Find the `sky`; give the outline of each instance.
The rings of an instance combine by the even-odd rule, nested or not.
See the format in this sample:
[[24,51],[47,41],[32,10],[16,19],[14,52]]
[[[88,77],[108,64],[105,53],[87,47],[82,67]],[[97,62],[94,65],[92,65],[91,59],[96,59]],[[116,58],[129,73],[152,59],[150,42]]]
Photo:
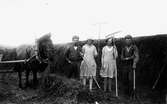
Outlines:
[[98,39],[98,38],[102,39],[106,37],[105,36],[114,32],[121,31],[117,34],[115,34],[115,37],[122,37],[130,33],[133,36],[142,36],[159,34],[163,34],[167,33],[167,11],[166,0],[0,0],[0,45],[17,46],[23,44],[34,44],[36,39],[47,33],[52,33],[52,39],[54,43],[61,43],[72,42],[72,35],[78,35],[80,38],[80,40],[85,40],[89,38]]

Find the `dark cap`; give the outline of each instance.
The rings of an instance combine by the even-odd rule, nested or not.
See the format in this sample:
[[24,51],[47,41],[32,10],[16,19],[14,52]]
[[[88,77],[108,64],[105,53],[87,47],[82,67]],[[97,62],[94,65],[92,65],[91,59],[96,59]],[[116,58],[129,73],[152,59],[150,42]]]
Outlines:
[[131,35],[127,35],[126,34],[125,39],[131,39],[132,41],[132,36]]
[[75,35],[72,37],[73,42],[75,40],[79,40],[79,36]]

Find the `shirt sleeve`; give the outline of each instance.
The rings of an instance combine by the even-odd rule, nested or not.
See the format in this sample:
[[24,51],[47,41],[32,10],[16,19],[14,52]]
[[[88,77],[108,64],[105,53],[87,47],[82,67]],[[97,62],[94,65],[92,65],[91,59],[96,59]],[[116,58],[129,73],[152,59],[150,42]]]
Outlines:
[[121,53],[121,59],[123,60],[125,58],[124,55],[124,48],[122,48]]
[[82,48],[81,46],[78,46],[78,51],[80,59],[82,60],[83,55]]
[[81,46],[78,46],[78,51],[81,52],[82,52],[82,50]]
[[68,48],[65,54],[66,59],[68,59],[69,58],[70,48]]
[[97,56],[98,55],[96,47],[94,45],[94,55]]

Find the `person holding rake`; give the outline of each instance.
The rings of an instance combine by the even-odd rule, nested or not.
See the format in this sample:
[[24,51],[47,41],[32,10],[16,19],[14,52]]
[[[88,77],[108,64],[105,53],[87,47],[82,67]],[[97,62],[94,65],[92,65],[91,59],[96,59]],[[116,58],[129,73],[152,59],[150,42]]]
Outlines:
[[102,67],[100,73],[101,77],[105,78],[104,79],[104,91],[107,91],[107,84],[108,86],[108,90],[111,91],[112,80],[114,76],[115,71],[116,73],[117,68],[116,63],[116,59],[118,56],[118,54],[116,46],[114,44],[114,38],[109,38],[107,41],[107,45],[103,47],[102,51],[102,55],[101,59]]
[[98,54],[96,48],[93,44],[93,40],[92,39],[88,39],[86,44],[82,47],[83,59],[82,63],[81,61],[80,72],[80,77],[84,86],[86,86],[86,80],[89,79],[89,90],[92,91],[93,80],[97,81],[96,80],[96,70],[97,66],[95,60],[95,58]]
[[136,84],[132,81],[135,81],[133,73],[135,71],[137,63],[138,63],[139,59],[139,52],[138,48],[135,44],[133,39],[131,35],[126,35],[125,38],[125,44],[123,45],[126,45],[122,48],[121,57],[123,69],[122,70],[122,76],[124,81],[123,82],[125,86],[126,84],[125,88],[125,92],[130,98],[131,94],[131,93],[134,89],[133,90],[133,85],[134,85]]

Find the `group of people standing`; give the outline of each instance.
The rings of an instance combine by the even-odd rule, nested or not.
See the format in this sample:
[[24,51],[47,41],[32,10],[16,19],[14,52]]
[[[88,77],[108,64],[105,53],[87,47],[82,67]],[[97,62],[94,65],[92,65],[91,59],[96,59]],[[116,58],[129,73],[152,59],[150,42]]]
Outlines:
[[[98,55],[97,49],[96,48],[93,44],[93,40],[92,39],[88,39],[86,43],[86,44],[81,47],[78,43],[79,43],[79,37],[77,36],[73,36],[72,41],[73,41],[73,45],[67,50],[66,55],[66,59],[70,64],[74,65],[77,69],[77,73],[78,77],[82,82],[85,87],[86,85],[87,80],[89,80],[89,90],[92,91],[93,78],[94,79],[96,79],[96,73],[97,65],[95,59]],[[115,43],[115,39],[113,37],[108,39],[107,38],[106,44],[102,49],[101,61],[101,65],[100,76],[104,78],[104,91],[107,91],[107,88],[110,92],[111,90],[111,84],[112,80],[115,76],[115,74],[114,74],[117,70],[117,63],[118,53],[116,45],[113,43]],[[136,65],[139,59],[139,56],[138,49],[134,43],[131,35],[127,35],[126,37],[125,35],[125,45],[122,49],[121,55],[120,55],[124,66],[123,72],[122,74],[121,74],[123,78],[125,83],[124,83],[127,87],[126,91],[129,91],[132,86],[132,69],[136,69]]]

